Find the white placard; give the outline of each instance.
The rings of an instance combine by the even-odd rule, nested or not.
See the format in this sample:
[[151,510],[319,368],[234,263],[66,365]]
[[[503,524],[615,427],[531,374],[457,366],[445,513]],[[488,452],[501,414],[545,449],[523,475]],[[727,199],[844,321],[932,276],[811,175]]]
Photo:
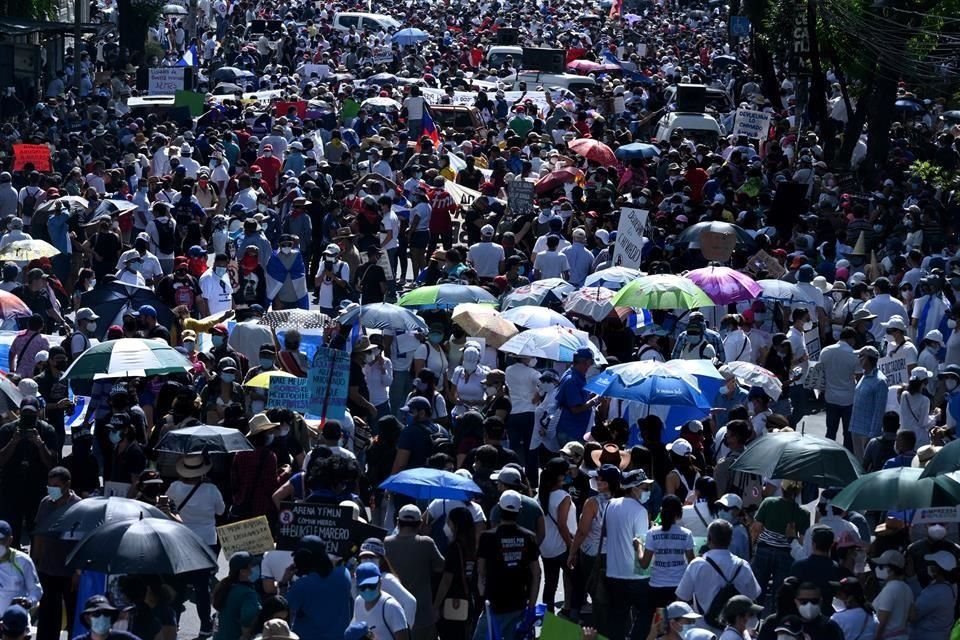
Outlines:
[[185,89],[185,79],[184,75],[185,67],[162,67],[148,69],[148,95],[174,95],[176,91],[180,91]]
[[738,109],[736,113],[733,133],[734,137],[743,136],[752,139],[765,140],[768,136],[771,118],[771,114],[764,112],[745,109]]
[[933,507],[931,508],[925,508],[917,509],[913,518],[912,525],[923,524],[948,523],[960,522],[960,507]]
[[905,385],[908,381],[908,377],[906,357],[902,349],[898,349],[896,353],[892,354],[887,354],[878,361],[877,365],[880,371],[885,375],[888,386],[901,385]]
[[641,256],[644,239],[643,235],[649,214],[649,210],[625,207],[621,210],[613,261],[613,265],[634,268],[639,268],[641,261]]

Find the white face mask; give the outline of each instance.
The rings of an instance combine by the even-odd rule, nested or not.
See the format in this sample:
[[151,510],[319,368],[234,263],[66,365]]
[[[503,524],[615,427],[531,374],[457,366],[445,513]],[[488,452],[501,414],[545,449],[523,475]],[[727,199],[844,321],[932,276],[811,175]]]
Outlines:
[[949,329],[955,329],[957,325],[957,321],[953,319],[949,319],[947,323]]
[[927,530],[928,536],[931,540],[937,541],[941,540],[946,536],[947,530],[945,526],[937,524],[929,526]]
[[759,624],[759,620],[757,616],[752,616],[747,619],[746,625],[746,629],[750,631],[756,629]]
[[806,603],[798,606],[798,611],[801,617],[807,620],[812,620],[816,618],[820,615],[820,605],[816,603]]
[[494,385],[485,385],[485,389],[487,396],[494,396],[499,392],[499,387]]
[[811,321],[807,321],[803,323],[802,328],[804,332],[808,332],[812,330],[813,328],[813,324]]
[[369,353],[365,354],[364,359],[366,364],[368,364],[373,363],[376,358],[376,354],[371,352],[372,353]]
[[889,576],[889,571],[887,567],[876,567],[874,571],[876,578],[881,581],[886,581]]
[[641,491],[637,499],[641,503],[647,503],[651,496],[651,491]]
[[281,251],[284,255],[288,255],[292,253],[292,248],[287,246],[283,246],[285,247],[281,247]]
[[546,382],[542,382],[538,384],[538,392],[541,397],[546,397],[550,395],[553,391],[555,389],[555,385],[552,383]]

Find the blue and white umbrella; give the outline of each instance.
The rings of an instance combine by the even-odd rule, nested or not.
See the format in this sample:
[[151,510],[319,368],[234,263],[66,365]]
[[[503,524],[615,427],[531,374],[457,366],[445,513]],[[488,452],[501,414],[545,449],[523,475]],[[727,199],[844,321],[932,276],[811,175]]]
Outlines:
[[574,354],[578,349],[589,348],[593,355],[595,364],[599,366],[606,364],[606,359],[590,341],[587,333],[579,330],[556,326],[551,326],[540,329],[532,329],[524,331],[513,337],[500,347],[500,351],[520,357],[534,357],[559,362],[572,362]]
[[420,29],[409,27],[396,32],[392,38],[394,42],[402,46],[412,45],[426,40],[430,38],[430,34]]
[[590,274],[585,280],[584,287],[604,287],[616,291],[637,278],[645,274],[640,270],[621,266],[613,266]]
[[660,155],[660,151],[658,147],[649,143],[636,142],[618,147],[615,152],[615,156],[621,160],[630,160],[639,158],[648,159],[656,158]]
[[337,319],[340,324],[346,326],[358,321],[363,328],[382,330],[386,329],[398,332],[421,331],[426,333],[428,329],[426,322],[420,316],[408,309],[394,304],[386,303],[374,303],[354,307],[341,314]]
[[725,381],[723,376],[712,361],[704,359],[689,360],[677,359],[669,361],[670,367],[677,366],[681,371],[691,375],[695,378],[700,389],[704,396],[710,399],[714,398]]
[[648,361],[631,362],[610,367],[588,382],[585,389],[597,395],[644,403],[649,405],[688,406],[709,409],[711,405],[710,400],[703,393],[696,378],[676,366],[677,360],[667,363]]
[[528,329],[537,329],[556,326],[575,328],[574,323],[565,316],[549,308],[532,305],[524,305],[510,308],[501,313],[501,317],[521,327]]
[[761,288],[761,292],[757,299],[775,302],[780,302],[788,304],[807,305],[816,304],[815,300],[796,285],[785,281],[772,279],[764,279],[756,282]]
[[471,479],[448,471],[428,468],[416,468],[402,471],[389,477],[380,485],[380,489],[407,496],[420,500],[437,499],[466,500],[473,496],[482,494],[480,487]]

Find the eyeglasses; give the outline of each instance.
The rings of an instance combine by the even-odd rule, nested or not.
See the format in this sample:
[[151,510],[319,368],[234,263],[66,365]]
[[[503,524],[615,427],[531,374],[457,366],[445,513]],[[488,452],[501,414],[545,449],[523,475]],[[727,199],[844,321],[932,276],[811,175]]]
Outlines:
[[797,598],[797,602],[802,605],[805,604],[820,604],[822,598],[816,597],[818,598]]

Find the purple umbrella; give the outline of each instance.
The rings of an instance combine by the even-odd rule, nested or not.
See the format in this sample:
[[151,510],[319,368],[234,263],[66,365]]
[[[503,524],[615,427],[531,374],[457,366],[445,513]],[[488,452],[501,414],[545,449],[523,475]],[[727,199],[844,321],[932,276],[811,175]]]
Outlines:
[[685,276],[699,286],[717,305],[721,305],[754,299],[762,292],[761,287],[750,277],[729,267],[719,266],[710,266],[688,272]]

